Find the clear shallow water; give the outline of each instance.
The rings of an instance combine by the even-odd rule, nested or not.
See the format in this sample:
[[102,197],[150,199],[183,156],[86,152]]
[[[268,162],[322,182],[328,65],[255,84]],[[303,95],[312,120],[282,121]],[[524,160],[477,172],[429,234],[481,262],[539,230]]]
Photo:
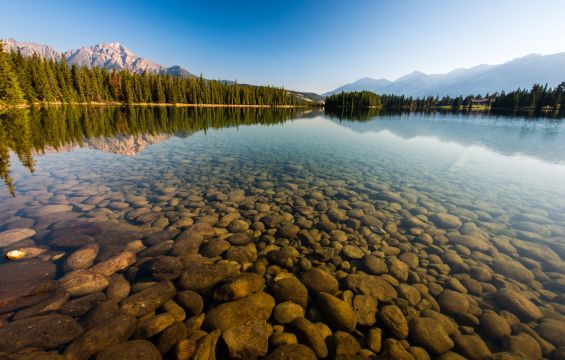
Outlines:
[[[369,272],[363,255],[371,253],[389,267],[385,279],[398,288],[399,282],[428,288],[442,313],[453,318],[462,334],[478,334],[492,352],[515,351],[516,345],[504,345],[480,325],[485,312],[492,310],[514,327],[513,337],[521,333],[519,322],[538,332],[544,354],[561,345],[565,304],[565,154],[565,123],[559,120],[447,114],[411,114],[379,116],[361,121],[342,119],[316,111],[300,112],[286,110],[138,109],[127,112],[110,108],[94,110],[67,109],[7,114],[2,119],[3,177],[14,186],[0,189],[0,238],[11,229],[31,229],[36,233],[12,244],[5,242],[3,251],[28,248],[26,259],[0,265],[11,281],[1,286],[0,307],[7,324],[19,309],[9,301],[13,293],[35,286],[43,280],[58,279],[71,270],[64,266],[68,256],[91,240],[63,246],[56,239],[77,233],[85,223],[97,225],[86,234],[100,245],[94,265],[126,250],[136,252],[138,265],[145,258],[139,250],[157,244],[149,234],[164,234],[160,240],[173,240],[212,214],[212,231],[203,235],[202,243],[231,237],[230,219],[241,218],[251,227],[246,233],[253,239],[243,256],[223,252],[218,255],[264,276],[268,283],[281,271],[299,275],[312,266],[324,268],[343,281],[350,273]],[[299,250],[285,267],[261,253],[266,247],[290,245]],[[468,298],[469,308],[457,313],[440,300],[443,289],[451,289]],[[502,288],[515,289],[538,310],[515,309],[498,291]],[[406,296],[400,295],[390,302],[401,306],[407,319],[433,304],[406,304]],[[295,223],[298,231],[308,231],[317,241],[310,244],[295,233],[281,235],[282,223]],[[133,275],[126,267],[140,267],[131,261],[119,269],[133,285],[147,281],[146,277]],[[375,326],[384,329],[383,339],[393,337],[387,325],[378,319],[374,325],[359,326],[362,335]],[[468,357],[466,340],[458,337],[456,352]],[[281,267],[259,271],[261,259]],[[283,222],[272,224],[262,217],[280,214]],[[205,312],[217,304],[205,298]],[[349,244],[360,250],[360,255],[344,249]],[[332,248],[333,255],[326,259],[319,255]],[[39,276],[28,269],[40,266]],[[410,336],[410,344],[423,346]],[[396,266],[398,259],[410,266]],[[155,254],[171,254],[168,248]],[[177,283],[177,291],[188,288]],[[479,268],[491,274],[482,276]]]

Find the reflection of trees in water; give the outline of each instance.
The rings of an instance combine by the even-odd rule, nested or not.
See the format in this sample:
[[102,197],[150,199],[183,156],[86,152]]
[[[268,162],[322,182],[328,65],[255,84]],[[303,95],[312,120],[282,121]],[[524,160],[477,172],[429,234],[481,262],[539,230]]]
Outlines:
[[12,109],[4,112],[0,113],[0,177],[4,182],[8,188],[10,193],[14,196],[15,192],[13,181],[9,174],[10,170],[10,151],[13,151],[17,156],[22,164],[28,168],[30,172],[34,172],[34,162],[32,154],[32,130],[29,124],[29,116],[28,111],[16,110]]
[[489,115],[513,118],[530,118],[533,120],[540,118],[555,119],[561,119],[565,118],[565,108],[558,111],[547,111],[531,109],[525,110],[520,109],[508,110],[501,109],[480,111],[470,111],[464,108],[458,110],[454,109],[430,108],[420,111],[410,111],[406,110],[392,111],[384,110],[379,108],[359,107],[348,108],[324,108],[325,114],[332,119],[356,121],[366,121],[371,120],[376,116],[396,116],[400,114],[443,114],[447,115],[451,114],[464,115]]
[[0,176],[13,196],[15,195],[13,180],[10,175],[10,152],[14,152],[22,164],[32,172],[34,171],[33,153],[44,153],[46,148],[57,151],[72,145],[84,146],[84,141],[96,137],[117,138],[124,135],[163,134],[186,136],[202,130],[256,124],[267,125],[278,124],[299,116],[300,110],[288,108],[199,108],[177,107],[81,107],[65,106],[61,107],[33,108],[23,110],[11,109],[0,113]]

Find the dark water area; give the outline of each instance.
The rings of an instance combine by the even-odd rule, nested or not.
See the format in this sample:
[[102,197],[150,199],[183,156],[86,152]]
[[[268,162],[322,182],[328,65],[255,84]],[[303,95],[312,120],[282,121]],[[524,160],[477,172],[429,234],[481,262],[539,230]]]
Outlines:
[[220,358],[366,358],[409,359],[444,358],[559,359],[565,355],[565,124],[559,119],[512,115],[431,113],[338,115],[312,109],[252,109],[144,107],[55,107],[44,109],[14,110],[0,114],[0,208],[0,355],[12,359],[24,358],[111,359],[143,354],[149,359]]

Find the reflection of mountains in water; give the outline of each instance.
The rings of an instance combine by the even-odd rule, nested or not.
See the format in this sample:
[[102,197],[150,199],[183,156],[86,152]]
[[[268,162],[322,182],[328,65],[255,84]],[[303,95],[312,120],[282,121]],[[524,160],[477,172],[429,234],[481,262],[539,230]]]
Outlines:
[[454,142],[464,146],[480,146],[504,155],[523,155],[550,162],[565,163],[565,122],[557,119],[537,118],[528,118],[471,114],[450,114],[434,113],[430,114],[414,113],[409,114],[383,115],[360,121],[354,120],[331,118],[334,122],[359,133],[388,131],[404,139],[409,139],[419,137],[429,137],[438,139],[444,142]]
[[128,156],[134,156],[146,149],[148,147],[170,138],[171,136],[167,134],[158,134],[154,135],[150,134],[128,135],[119,134],[115,137],[96,137],[83,139],[82,144],[76,143],[68,144],[57,148],[49,146],[45,147],[41,153],[34,152],[34,154],[39,155],[67,151],[71,151],[77,148],[87,148],[109,153]]
[[10,153],[14,152],[22,164],[33,172],[34,157],[41,154],[73,150],[78,147],[90,148],[112,153],[133,156],[149,146],[165,140],[173,136],[186,137],[203,130],[258,124],[265,125],[279,124],[302,115],[303,111],[299,109],[283,108],[200,108],[178,107],[99,107],[64,106],[60,107],[35,108],[22,110],[15,109],[0,112],[0,177],[14,194],[13,182],[10,176]]

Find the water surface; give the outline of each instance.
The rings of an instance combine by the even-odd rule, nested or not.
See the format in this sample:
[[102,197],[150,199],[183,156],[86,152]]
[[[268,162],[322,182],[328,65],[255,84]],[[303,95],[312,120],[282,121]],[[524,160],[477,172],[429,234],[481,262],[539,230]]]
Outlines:
[[[32,229],[34,234],[4,246],[4,252],[14,249],[32,249],[16,270],[24,273],[41,262],[54,266],[41,275],[30,274],[23,283],[6,259],[0,270],[14,279],[0,288],[0,311],[3,299],[47,279],[58,279],[70,270],[64,265],[67,257],[89,241],[63,245],[60,238],[73,237],[85,229],[100,247],[94,265],[126,250],[136,252],[139,265],[144,250],[160,241],[173,240],[203,221],[214,230],[202,235],[202,243],[233,237],[232,219],[243,219],[249,229],[242,231],[254,241],[245,245],[230,244],[243,254],[231,250],[214,254],[241,265],[241,270],[256,271],[270,283],[280,271],[298,275],[313,266],[325,269],[341,280],[355,272],[370,272],[365,255],[372,254],[388,266],[387,280],[397,287],[399,283],[424,285],[441,306],[441,312],[451,317],[465,334],[478,334],[493,352],[514,351],[481,328],[479,319],[491,309],[511,324],[517,320],[504,312],[510,311],[555,347],[562,346],[541,324],[548,319],[557,319],[557,329],[563,325],[565,273],[565,125],[563,120],[509,116],[441,114],[389,114],[355,120],[311,110],[146,108],[62,108],[36,109],[3,113],[0,122],[0,173],[6,184],[0,190],[0,237],[12,229]],[[502,288],[514,289],[544,313],[531,319],[496,296]],[[461,313],[450,311],[440,299],[447,288],[468,297],[471,305]],[[275,250],[290,244],[298,250],[289,263],[281,263],[261,251],[267,248]],[[401,295],[393,302],[418,312],[433,305],[426,303],[411,304]],[[5,300],[3,312],[7,322],[18,307]],[[132,274],[125,277],[134,285],[147,279]],[[381,323],[359,327],[362,335],[372,326],[384,327]],[[264,261],[273,267],[266,272],[257,264]],[[146,257],[170,254],[170,247]],[[407,319],[414,315],[411,310],[404,310]],[[279,222],[264,219],[280,215]],[[291,232],[284,224],[296,225]],[[205,310],[215,305],[206,301]],[[94,231],[84,224],[96,224]]]

